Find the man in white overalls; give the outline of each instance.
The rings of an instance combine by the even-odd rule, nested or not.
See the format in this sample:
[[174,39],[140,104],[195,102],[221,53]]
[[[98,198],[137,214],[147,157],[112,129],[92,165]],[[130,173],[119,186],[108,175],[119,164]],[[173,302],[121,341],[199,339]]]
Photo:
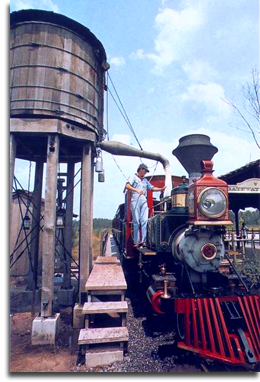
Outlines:
[[[144,164],[140,164],[137,170],[137,172],[129,182],[127,182],[125,188],[131,192],[131,209],[133,224],[133,233],[134,247],[146,246],[145,240],[146,242],[147,227],[148,217],[147,194],[147,190],[156,191],[163,191],[166,187],[159,188],[152,185],[148,180],[144,178],[145,174],[149,172],[148,167]],[[139,227],[141,224],[141,240],[140,235]]]

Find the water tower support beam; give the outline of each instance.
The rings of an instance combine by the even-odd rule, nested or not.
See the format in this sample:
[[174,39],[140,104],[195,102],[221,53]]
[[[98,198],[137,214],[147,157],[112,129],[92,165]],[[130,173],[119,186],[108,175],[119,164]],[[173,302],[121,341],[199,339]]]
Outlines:
[[92,179],[92,147],[90,143],[88,143],[83,146],[82,162],[81,171],[81,191],[80,214],[80,226],[79,255],[80,259],[79,272],[80,279],[79,286],[79,301],[81,304],[81,294],[85,292],[85,285],[90,272],[90,265],[92,262],[92,208],[91,204],[92,200],[92,192],[93,188],[91,183]]
[[[34,291],[37,287],[37,279],[38,273],[37,275],[38,265],[39,242],[40,224],[41,210],[42,190],[43,172],[43,168],[44,162],[39,160],[36,163],[35,170],[34,189],[32,198],[33,202],[32,221],[32,240],[31,244],[30,251],[32,255],[33,263],[33,271],[30,275],[28,281],[28,289]],[[33,228],[36,226],[34,230]]]
[[16,142],[14,134],[10,134],[10,228],[11,226],[11,219],[12,213],[11,215],[12,205],[12,200],[13,188],[14,170],[15,166],[16,148]]
[[65,248],[68,253],[66,251],[66,263],[64,277],[63,288],[67,289],[71,288],[71,257],[67,254],[70,253],[71,255],[72,247],[72,243],[73,229],[72,225],[73,217],[73,208],[74,186],[74,174],[75,164],[70,161],[67,168],[67,178],[66,201],[66,216],[65,221],[64,244]]
[[45,198],[44,228],[43,233],[43,242],[42,265],[42,284],[41,307],[41,317],[52,317],[52,311],[53,293],[54,285],[54,266],[55,244],[56,214],[56,201],[57,179],[58,170],[59,150],[59,139],[58,135],[48,135],[47,156],[47,168],[46,175]]

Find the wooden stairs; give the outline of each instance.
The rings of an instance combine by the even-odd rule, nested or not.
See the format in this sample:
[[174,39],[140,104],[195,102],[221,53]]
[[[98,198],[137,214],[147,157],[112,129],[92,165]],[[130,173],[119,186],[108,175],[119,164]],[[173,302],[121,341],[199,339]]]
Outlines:
[[86,366],[91,367],[106,365],[118,361],[122,361],[124,356],[127,352],[127,346],[129,337],[126,325],[128,308],[127,301],[125,301],[125,293],[127,286],[121,265],[119,261],[116,257],[101,257],[100,255],[97,259],[87,281],[85,288],[87,292],[88,300],[83,306],[82,313],[84,316],[84,328],[80,330],[78,341],[78,345],[85,354],[85,362]]

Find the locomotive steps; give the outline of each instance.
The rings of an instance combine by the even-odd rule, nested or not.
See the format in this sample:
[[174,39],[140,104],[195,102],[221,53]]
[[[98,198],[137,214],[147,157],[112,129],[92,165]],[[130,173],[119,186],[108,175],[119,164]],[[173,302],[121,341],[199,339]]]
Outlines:
[[85,355],[85,362],[86,366],[91,367],[106,365],[118,361],[122,361],[125,352],[127,352],[127,345],[129,337],[126,325],[126,317],[128,310],[128,306],[125,300],[125,293],[127,286],[123,271],[119,261],[116,256],[111,256],[111,243],[112,237],[109,236],[105,256],[99,256],[95,262],[86,284],[85,288],[88,296],[88,300],[84,305],[82,309],[82,315],[84,318],[84,327],[80,331],[78,340],[78,344]]

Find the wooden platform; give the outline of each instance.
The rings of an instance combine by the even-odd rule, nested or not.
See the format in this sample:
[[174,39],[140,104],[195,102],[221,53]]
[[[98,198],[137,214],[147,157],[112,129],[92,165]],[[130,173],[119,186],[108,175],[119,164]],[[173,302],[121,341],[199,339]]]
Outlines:
[[[226,259],[222,259],[224,260],[221,260],[220,266],[230,266],[230,264],[228,260]],[[234,259],[230,259],[231,263],[234,264],[232,263],[237,264],[241,264],[243,263],[243,259],[236,259],[234,262]]]
[[103,343],[124,342],[129,340],[129,338],[128,331],[126,327],[110,327],[108,328],[81,329],[80,332],[78,340],[78,344],[80,345],[99,344]]
[[120,264],[94,264],[94,266],[85,285],[85,291],[101,291],[126,290],[127,286],[126,282],[122,268]]
[[104,257],[106,256],[98,256],[95,262],[95,264],[120,264],[120,261],[114,256]]
[[86,302],[83,307],[83,314],[102,314],[121,313],[127,313],[128,309],[128,306],[126,301],[110,301],[106,302]]

